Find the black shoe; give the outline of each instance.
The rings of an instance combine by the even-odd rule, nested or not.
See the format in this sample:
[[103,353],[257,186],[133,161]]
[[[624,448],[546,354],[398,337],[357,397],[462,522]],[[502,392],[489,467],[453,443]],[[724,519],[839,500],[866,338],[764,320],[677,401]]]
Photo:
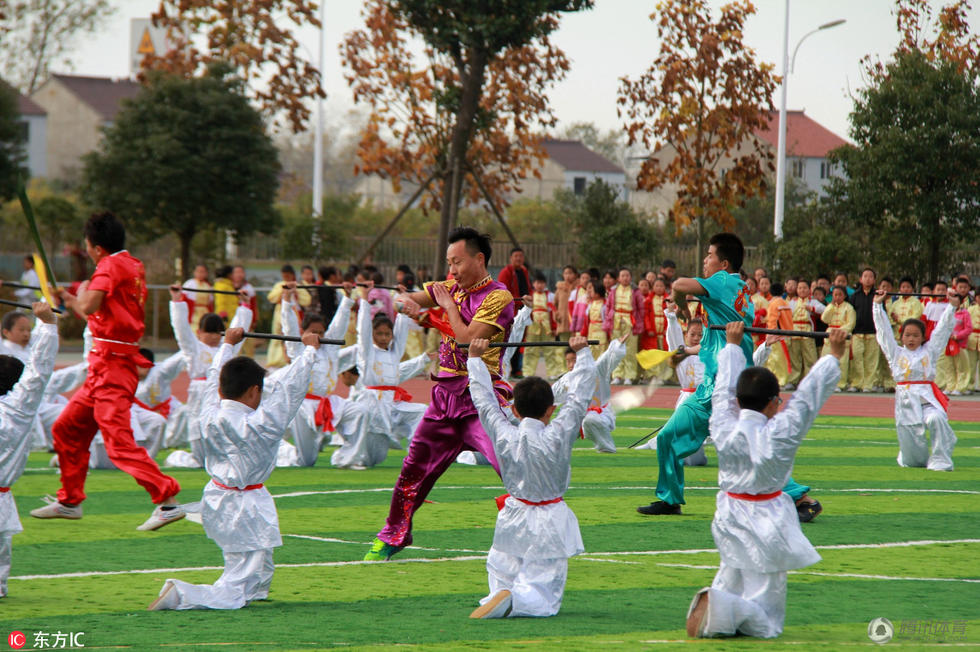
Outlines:
[[636,508],[636,512],[646,515],[681,515],[681,508],[679,504],[670,504],[663,501],[657,501],[646,505],[640,506]]
[[801,503],[796,506],[798,511],[799,521],[803,523],[809,522],[822,512],[822,505],[817,501],[810,503]]

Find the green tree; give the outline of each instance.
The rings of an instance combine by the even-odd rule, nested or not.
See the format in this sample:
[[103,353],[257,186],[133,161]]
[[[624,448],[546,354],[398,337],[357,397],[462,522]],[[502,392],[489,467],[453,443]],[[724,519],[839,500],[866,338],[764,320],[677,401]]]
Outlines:
[[210,227],[226,229],[242,236],[257,231],[271,234],[277,227],[280,219],[274,207],[280,169],[277,154],[258,112],[248,104],[241,80],[229,76],[227,67],[215,65],[204,76],[189,79],[158,72],[150,73],[147,86],[119,112],[114,123],[106,129],[100,149],[84,157],[83,192],[91,204],[112,210],[125,218],[135,236],[151,239],[172,232],[179,238],[183,278],[190,277],[191,242],[199,231]]
[[26,140],[17,104],[17,95],[15,90],[0,80],[0,199],[8,199],[14,196],[19,179],[27,176],[28,172],[25,165],[26,157],[24,150],[24,145]]
[[47,196],[34,203],[33,207],[40,233],[45,244],[46,250],[52,254],[60,250],[60,245],[77,241],[82,230],[84,221],[76,205],[66,198],[61,196]]
[[850,217],[861,230],[873,234],[867,245],[868,259],[893,269],[900,269],[921,278],[933,278],[952,269],[951,252],[961,244],[976,243],[980,235],[980,94],[978,90],[978,68],[965,68],[950,59],[932,58],[917,49],[899,50],[893,59],[874,73],[871,85],[859,92],[850,116],[852,145],[833,151],[833,160],[840,162],[842,174],[830,187],[830,197],[837,211]]
[[598,179],[590,183],[581,197],[567,190],[556,191],[556,199],[562,212],[570,216],[574,221],[581,262],[584,266],[594,266],[604,270],[623,265],[628,266],[651,266],[658,258],[658,246],[655,227],[638,217],[627,203],[621,200],[618,191],[612,186]]

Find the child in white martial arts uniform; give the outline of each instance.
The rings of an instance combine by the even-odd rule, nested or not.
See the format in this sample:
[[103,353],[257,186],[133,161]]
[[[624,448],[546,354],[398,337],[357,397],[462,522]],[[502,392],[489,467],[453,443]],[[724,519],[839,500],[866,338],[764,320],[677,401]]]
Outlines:
[[150,610],[175,609],[238,609],[253,601],[267,598],[274,570],[273,549],[282,545],[274,499],[263,485],[273,471],[279,443],[303,401],[315,361],[319,338],[311,333],[304,336],[305,351],[295,359],[279,382],[273,381],[264,387],[265,369],[248,357],[233,358],[235,348],[243,339],[243,329],[230,328],[207,373],[200,423],[206,470],[211,479],[204,489],[201,504],[201,519],[206,533],[222,550],[225,562],[224,574],[212,585],[195,585],[173,579],[166,580],[158,598],[149,606]]
[[569,487],[571,450],[595,389],[596,367],[585,338],[578,333],[570,338],[569,345],[577,354],[577,362],[568,379],[568,397],[558,417],[551,419],[555,407],[550,387],[544,379],[529,376],[514,387],[514,411],[522,420],[515,426],[504,413],[495,395],[489,371],[481,358],[488,347],[488,340],[476,339],[471,342],[467,362],[471,395],[483,426],[493,445],[504,486],[509,491],[498,514],[492,547],[487,559],[490,592],[470,618],[545,617],[557,614],[560,608],[567,576],[568,558],[584,551],[577,519],[562,497]]
[[138,375],[140,380],[135,393],[134,407],[159,414],[165,418],[165,426],[163,444],[172,447],[180,444],[174,441],[186,427],[186,405],[172,395],[172,384],[179,374],[186,369],[187,359],[182,352],[172,354],[160,363],[155,363],[155,356],[146,354],[147,349],[142,349],[146,358],[155,364],[150,369],[138,368]]
[[[935,383],[937,362],[944,353],[954,325],[954,309],[949,303],[942,304],[943,310],[937,316],[937,323],[928,342],[924,343],[925,325],[917,319],[906,320],[901,327],[902,347],[897,344],[883,305],[885,295],[880,292],[874,299],[873,313],[879,346],[884,354],[896,384],[895,415],[897,434],[900,449],[897,459],[898,465],[906,467],[925,467],[930,470],[950,471],[954,468],[951,456],[957,439],[948,421],[945,403],[949,401]],[[932,435],[932,451],[930,455],[925,433],[927,428]]]
[[[532,314],[532,309],[529,297],[526,297],[521,308],[517,313],[512,324],[508,342],[512,343],[523,342],[525,330],[531,322]],[[511,370],[511,360],[518,350],[519,347],[510,347],[504,349],[501,355],[501,378],[510,378]]]
[[[168,457],[168,464],[203,467],[203,456],[201,450],[199,421],[206,373],[221,342],[221,334],[225,329],[224,322],[217,314],[209,313],[201,317],[196,337],[191,330],[188,320],[188,305],[182,298],[182,293],[178,286],[171,286],[170,314],[172,327],[182,354],[185,356],[190,381],[187,396],[185,431],[174,437],[173,444],[188,442],[193,460],[187,459],[187,455],[176,457]],[[246,328],[251,324],[252,312],[246,305],[240,305],[229,328]]]
[[792,471],[796,450],[841,376],[837,359],[845,352],[846,333],[839,329],[831,332],[829,343],[832,355],[820,359],[802,381],[784,410],[780,412],[779,382],[772,372],[756,365],[746,370],[746,359],[739,345],[744,335],[744,322],[729,322],[726,332],[727,345],[720,351],[709,428],[718,453],[719,483],[712,534],[722,560],[711,587],[700,590],[693,600],[687,618],[687,634],[693,638],[742,634],[765,638],[776,637],[782,632],[786,609],[787,571],[815,564],[821,557],[802,533],[793,499],[782,491]]
[[58,349],[58,330],[54,315],[46,303],[39,302],[32,305],[34,313],[41,324],[32,339],[30,355],[26,364],[12,356],[0,355],[0,597],[7,595],[7,585],[11,564],[11,536],[23,530],[10,489],[23,472],[29,452],[36,412],[43,398],[45,387],[52,372]]
[[[675,371],[681,389],[675,404],[675,410],[693,394],[703,379],[705,367],[699,356],[701,338],[703,334],[703,323],[697,319],[692,319],[688,324],[686,332],[682,331],[681,327],[676,317],[676,305],[670,300],[665,311],[667,322],[666,338],[668,350],[679,352],[671,362],[678,358],[682,358],[675,363]],[[708,462],[703,443],[697,452],[683,459],[686,466],[706,466]],[[656,450],[656,439],[652,438],[643,446]],[[683,352],[678,351],[683,347]]]
[[[296,454],[295,466],[312,466],[316,463],[327,432],[353,433],[361,429],[367,414],[363,404],[345,399],[332,393],[341,374],[355,365],[356,357],[356,347],[341,348],[335,345],[323,345],[318,350],[313,373],[303,405],[289,426],[289,433],[293,438]],[[353,300],[338,290],[338,306],[328,329],[319,314],[307,313],[303,320],[302,333],[296,316],[295,301],[289,289],[283,302],[283,334],[290,336],[297,336],[311,332],[328,339],[342,340],[347,330]],[[296,342],[285,342],[286,352],[291,361],[303,353],[303,344]],[[289,443],[283,442],[281,449],[288,447]]]
[[[62,394],[78,389],[85,381],[88,369],[88,353],[92,347],[92,335],[87,326],[83,333],[83,345],[82,362],[56,370],[52,373],[45,389],[43,398],[35,419],[33,449],[48,450],[53,449],[52,426],[69,401]],[[51,466],[57,466],[57,456],[53,456]]]
[[357,385],[351,393],[351,399],[360,403],[368,416],[360,430],[345,438],[345,444],[332,455],[331,462],[334,466],[359,470],[379,464],[386,458],[389,448],[402,449],[402,438],[411,439],[427,408],[425,404],[411,402],[411,397],[398,384],[422,373],[428,368],[435,354],[424,354],[400,363],[404,353],[410,319],[401,313],[396,317],[394,329],[385,312],[379,312],[372,321],[369,303],[361,299],[358,312],[358,350],[357,365],[361,373]]
[[[613,339],[606,350],[595,363],[596,369],[596,383],[587,412],[583,420],[580,433],[583,437],[593,441],[598,452],[607,453],[616,453],[616,448],[612,435],[616,422],[615,412],[609,406],[611,395],[611,373],[619,365],[626,353],[625,341],[628,335],[624,335]],[[564,405],[574,378],[571,373],[565,373],[552,386],[555,405]],[[569,348],[565,352],[566,366],[569,372],[573,371],[578,359],[577,353]]]

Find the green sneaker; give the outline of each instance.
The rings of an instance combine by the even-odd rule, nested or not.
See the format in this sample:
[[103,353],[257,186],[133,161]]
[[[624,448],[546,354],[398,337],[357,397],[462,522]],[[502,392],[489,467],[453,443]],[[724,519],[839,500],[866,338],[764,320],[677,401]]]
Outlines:
[[375,538],[372,547],[364,557],[363,561],[388,561],[394,555],[401,551],[403,547],[393,545],[383,541],[379,538]]

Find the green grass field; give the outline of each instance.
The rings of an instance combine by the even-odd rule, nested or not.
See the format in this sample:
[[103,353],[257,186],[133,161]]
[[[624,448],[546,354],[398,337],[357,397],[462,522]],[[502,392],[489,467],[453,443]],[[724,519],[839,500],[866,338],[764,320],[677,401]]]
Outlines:
[[[821,417],[798,454],[794,478],[811,486],[826,511],[803,529],[824,558],[821,563],[790,575],[786,632],[776,641],[737,639],[688,642],[684,634],[685,613],[695,590],[711,582],[717,562],[710,531],[718,469],[711,448],[708,467],[688,469],[685,515],[677,517],[642,517],[633,508],[652,499],[656,475],[655,452],[626,450],[602,456],[581,442],[573,455],[572,486],[566,497],[579,519],[587,553],[571,560],[562,613],[551,619],[468,620],[468,615],[487,589],[483,556],[491,543],[500,484],[491,468],[455,466],[442,478],[415,519],[415,544],[387,564],[358,562],[383,521],[403,454],[395,451],[382,466],[361,472],[330,469],[326,453],[317,468],[276,470],[267,485],[276,497],[285,546],[276,551],[277,569],[269,599],[235,612],[145,612],[166,577],[209,584],[220,575],[221,554],[199,525],[186,520],[151,534],[135,531],[151,509],[146,493],[121,472],[91,472],[84,520],[41,522],[27,513],[59,485],[46,454],[32,454],[27,471],[13,489],[26,531],[15,536],[9,596],[0,601],[0,632],[24,631],[30,649],[38,633],[82,632],[86,648],[301,649],[403,645],[437,649],[561,648],[578,650],[614,646],[619,649],[670,648],[726,650],[760,646],[770,649],[838,649],[869,645],[867,623],[878,616],[892,620],[897,635],[888,647],[980,646],[980,423],[953,423],[959,439],[952,474],[899,468],[893,422],[886,419]],[[616,440],[622,448],[663,421],[668,410],[639,409],[620,416]],[[203,471],[178,471],[183,501],[197,501],[207,478]]]

